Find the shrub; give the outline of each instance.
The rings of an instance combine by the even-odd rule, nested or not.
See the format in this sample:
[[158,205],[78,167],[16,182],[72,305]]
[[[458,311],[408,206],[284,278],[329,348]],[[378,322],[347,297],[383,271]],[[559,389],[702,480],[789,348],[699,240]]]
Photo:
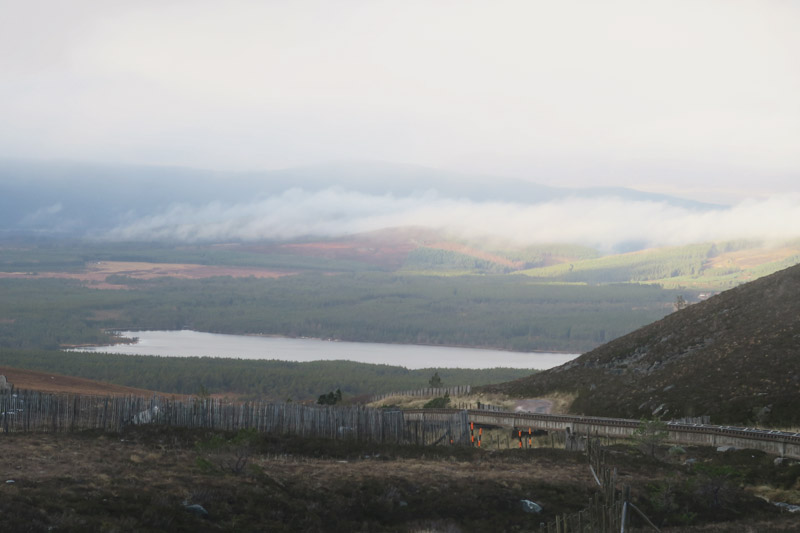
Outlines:
[[449,406],[451,399],[450,401],[449,393],[445,393],[444,397],[438,397],[431,400],[424,404],[422,408],[445,408]]

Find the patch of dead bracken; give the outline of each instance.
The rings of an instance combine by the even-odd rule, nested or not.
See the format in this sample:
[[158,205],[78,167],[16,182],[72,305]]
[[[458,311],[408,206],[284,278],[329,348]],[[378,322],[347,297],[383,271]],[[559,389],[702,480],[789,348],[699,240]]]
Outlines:
[[[4,375],[9,383],[19,390],[29,390],[60,394],[77,394],[107,396],[133,396],[152,397],[155,391],[113,384],[75,377],[39,371],[0,366],[0,375]],[[166,394],[158,393],[163,396],[171,396]]]

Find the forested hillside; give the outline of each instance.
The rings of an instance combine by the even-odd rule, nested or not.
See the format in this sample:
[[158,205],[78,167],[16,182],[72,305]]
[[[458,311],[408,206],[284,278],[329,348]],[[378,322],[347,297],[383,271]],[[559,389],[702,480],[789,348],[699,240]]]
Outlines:
[[510,277],[421,277],[374,274],[327,276],[311,274],[274,279],[209,278],[201,280],[163,279],[147,280],[121,279],[131,290],[90,290],[73,281],[46,279],[0,280],[0,346],[23,348],[57,348],[62,345],[105,342],[109,338],[101,329],[180,329],[186,327],[207,332],[276,334],[358,341],[476,346],[525,351],[583,351],[669,313],[678,292],[645,286],[627,285],[594,287],[545,285]]
[[212,245],[125,244],[49,241],[34,244],[4,243],[0,249],[0,347],[56,348],[62,345],[108,342],[104,329],[178,329],[187,327],[203,331],[231,333],[258,333],[380,342],[478,346],[524,351],[586,351],[668,314],[678,297],[693,303],[704,289],[703,278],[734,285],[740,277],[760,275],[800,259],[800,249],[791,244],[769,250],[754,248],[753,243],[705,244],[608,256],[577,246],[552,245],[513,249],[471,241],[448,241],[439,233],[418,228],[373,233],[343,240],[279,243]]
[[792,242],[780,247],[764,247],[759,243],[744,241],[734,241],[722,243],[708,243],[677,247],[656,249],[563,262],[555,265],[525,270],[519,273],[542,280],[569,282],[604,283],[637,282],[658,284],[667,288],[686,288],[719,290],[733,287],[743,282],[767,275],[800,262],[800,243]]
[[506,381],[529,375],[532,370],[503,368],[485,369],[458,369],[434,368],[435,361],[431,361],[432,368],[411,370],[397,366],[358,363],[349,361],[319,361],[302,363],[270,360],[249,360],[225,358],[195,357],[189,358],[141,356],[95,353],[84,353],[36,350],[17,350],[0,348],[0,362],[5,366],[50,372],[163,392],[191,395],[220,394],[243,398],[259,398],[276,400],[313,401],[321,395],[339,389],[348,400],[360,395],[365,401],[370,395],[429,387],[430,378],[437,372],[444,386],[467,385],[481,385]]

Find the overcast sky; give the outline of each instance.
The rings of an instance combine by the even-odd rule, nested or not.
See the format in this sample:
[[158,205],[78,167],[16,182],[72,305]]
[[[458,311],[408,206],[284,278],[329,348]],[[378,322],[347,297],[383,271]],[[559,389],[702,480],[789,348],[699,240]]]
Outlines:
[[791,0],[543,1],[338,0],[334,1],[0,0],[0,156],[175,165],[225,170],[272,169],[340,160],[378,160],[518,177],[549,185],[621,185],[711,201],[728,201],[796,190],[800,171],[800,3]]

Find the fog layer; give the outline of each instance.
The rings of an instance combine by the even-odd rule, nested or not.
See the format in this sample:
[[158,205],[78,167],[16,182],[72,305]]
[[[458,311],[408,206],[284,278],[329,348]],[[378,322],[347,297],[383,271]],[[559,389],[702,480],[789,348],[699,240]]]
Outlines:
[[643,247],[738,239],[758,239],[780,241],[800,236],[800,194],[791,194],[743,202],[733,206],[713,209],[691,209],[660,202],[628,200],[611,196],[592,198],[571,197],[535,204],[504,202],[479,202],[474,200],[445,198],[433,192],[401,197],[390,195],[375,195],[332,188],[314,192],[294,189],[256,201],[244,203],[210,203],[200,207],[177,203],[158,214],[143,217],[119,226],[104,234],[104,238],[117,240],[250,241],[269,239],[289,239],[308,236],[333,237],[399,226],[425,226],[449,231],[461,236],[499,237],[520,244],[563,242],[583,244],[609,252],[633,241]]

